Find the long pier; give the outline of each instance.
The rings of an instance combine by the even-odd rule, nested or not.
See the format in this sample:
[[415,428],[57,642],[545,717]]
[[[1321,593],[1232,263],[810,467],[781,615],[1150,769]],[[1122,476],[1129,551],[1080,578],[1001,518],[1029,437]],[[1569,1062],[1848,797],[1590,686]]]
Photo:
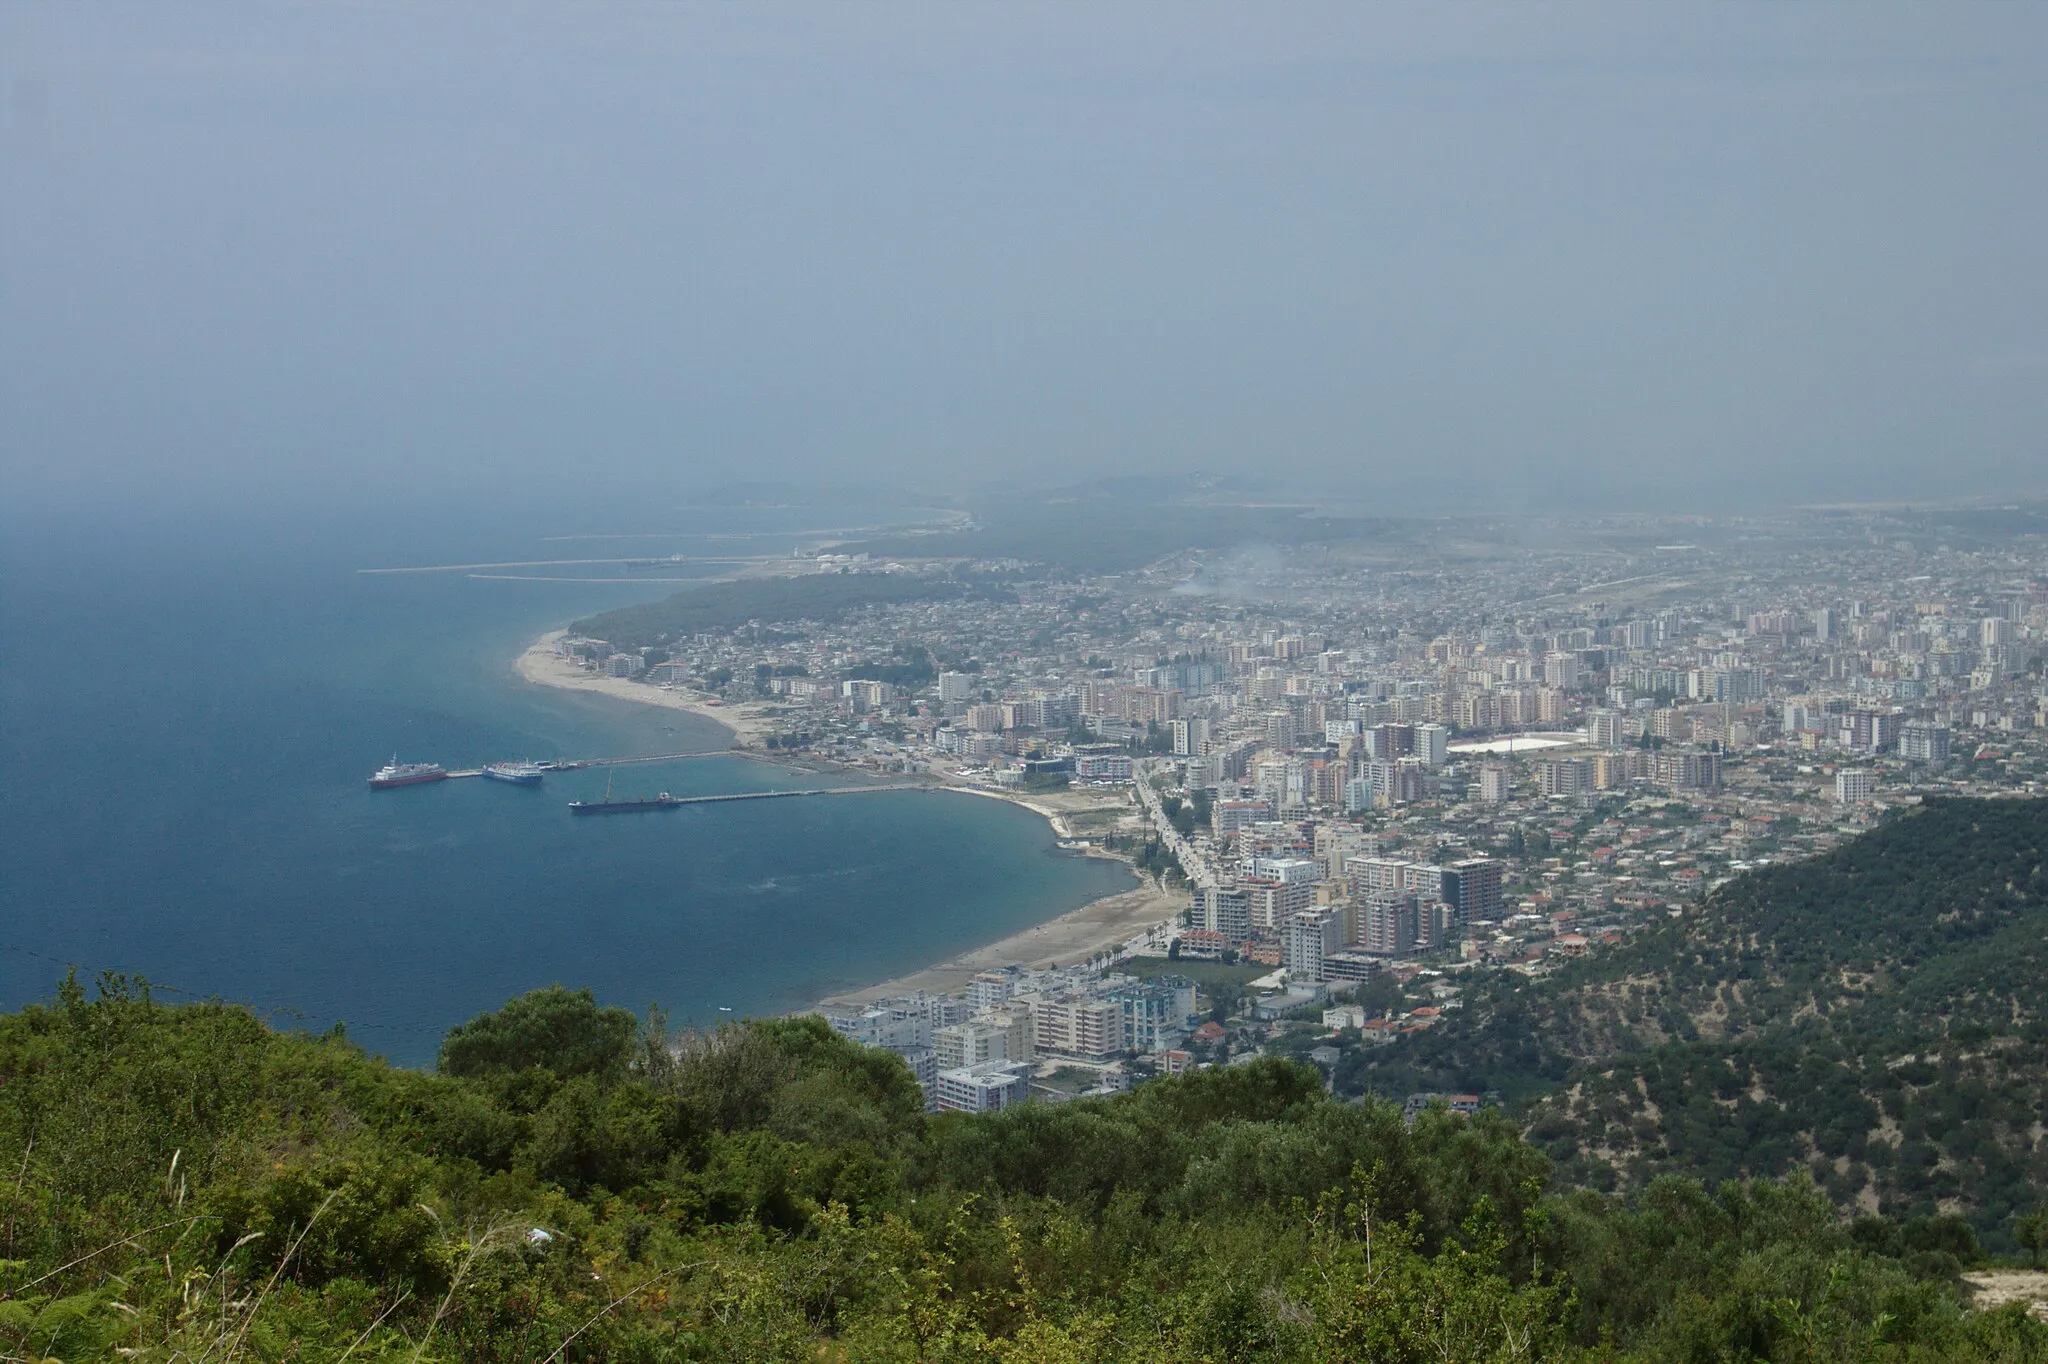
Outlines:
[[737,758],[792,770],[804,770],[756,751],[744,749],[728,749],[660,755],[649,755],[558,761],[553,766],[557,768],[576,768],[723,758]]
[[881,792],[931,789],[917,783],[893,783],[887,784],[797,790],[778,790],[692,796],[672,798],[674,804],[687,805],[816,796],[840,796]]
[[[739,758],[793,771],[811,770],[777,760],[749,750],[731,749],[667,754],[559,760],[536,764],[549,772],[648,763],[661,763],[722,758]],[[482,777],[483,768],[448,770],[445,776],[450,779]]]

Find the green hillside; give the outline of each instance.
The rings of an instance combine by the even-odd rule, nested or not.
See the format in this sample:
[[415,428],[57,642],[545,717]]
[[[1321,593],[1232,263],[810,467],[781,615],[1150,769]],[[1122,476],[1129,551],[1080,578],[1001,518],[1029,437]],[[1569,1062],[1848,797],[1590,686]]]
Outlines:
[[2048,1049],[2048,802],[1939,800],[1812,861],[1748,873],[1720,889],[1702,906],[1538,983],[1507,974],[1475,983],[1467,1006],[1414,1045],[1372,1062],[1369,1083],[1382,1089],[1492,1088],[1529,1101],[1528,1130],[1569,1180],[1600,1188],[1635,1187],[1671,1171],[1712,1180],[1806,1169],[1842,1205],[1910,1217],[1959,1211],[1996,1242],[2014,1214],[2033,1208],[2048,1187],[2048,1146],[2041,1141]]
[[336,1036],[278,1035],[231,1006],[162,1006],[134,983],[107,978],[96,999],[68,981],[54,1004],[0,1018],[0,1177],[9,1183],[0,1244],[0,1344],[14,1360],[943,1361],[1912,1360],[2048,1358],[2048,1329],[2017,1309],[1971,1314],[1951,1281],[1970,1234],[1953,1221],[1844,1223],[1803,1179],[1706,1189],[1684,1179],[1655,1182],[1632,1206],[1599,1194],[1544,1195],[1548,1160],[1503,1118],[1426,1114],[1410,1129],[1392,1107],[1330,1100],[1314,1072],[1272,1060],[1152,1083],[1124,1096],[980,1116],[927,1116],[901,1062],[837,1038],[817,1019],[759,1022],[681,1038],[558,988],[526,996],[449,1034],[437,1074],[397,1071]]

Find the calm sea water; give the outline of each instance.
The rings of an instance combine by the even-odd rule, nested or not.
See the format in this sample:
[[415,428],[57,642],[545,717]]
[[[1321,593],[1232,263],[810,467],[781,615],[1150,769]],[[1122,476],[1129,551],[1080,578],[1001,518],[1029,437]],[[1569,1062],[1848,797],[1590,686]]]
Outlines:
[[[249,1003],[284,1027],[344,1023],[363,1044],[405,1063],[429,1062],[444,1029],[523,990],[558,981],[636,1009],[658,1002],[684,1022],[795,1008],[825,993],[915,969],[1131,883],[1121,867],[1060,855],[1043,820],[1003,803],[930,792],[737,804],[595,820],[570,817],[566,800],[603,794],[604,770],[550,775],[539,791],[469,780],[372,794],[364,778],[390,756],[471,767],[489,760],[719,749],[725,732],[691,716],[527,686],[509,664],[530,637],[581,613],[673,590],[673,586],[481,581],[461,576],[362,576],[359,566],[687,550],[687,542],[606,548],[542,543],[538,528],[468,530],[297,526],[205,533],[42,526],[7,535],[0,570],[0,1006],[47,997],[66,965],[140,973],[169,988]],[[730,758],[615,769],[618,792],[704,793],[820,784],[817,778]],[[717,526],[772,530],[760,514],[721,514]]]

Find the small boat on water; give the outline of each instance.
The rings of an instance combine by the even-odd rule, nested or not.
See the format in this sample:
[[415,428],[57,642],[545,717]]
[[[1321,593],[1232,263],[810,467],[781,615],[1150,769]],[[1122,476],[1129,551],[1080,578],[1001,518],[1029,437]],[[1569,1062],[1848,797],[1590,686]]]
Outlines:
[[531,761],[491,763],[484,767],[483,776],[487,779],[523,786],[539,785],[543,779],[546,769]]

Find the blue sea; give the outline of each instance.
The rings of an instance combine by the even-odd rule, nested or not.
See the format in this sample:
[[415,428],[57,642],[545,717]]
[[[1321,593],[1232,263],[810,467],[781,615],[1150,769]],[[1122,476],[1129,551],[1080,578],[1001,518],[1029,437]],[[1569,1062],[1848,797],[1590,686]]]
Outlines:
[[[657,1003],[684,1024],[782,1011],[933,963],[1133,883],[1126,869],[1060,853],[1043,819],[1002,802],[926,792],[740,803],[603,819],[573,819],[565,802],[604,793],[710,793],[821,784],[819,778],[733,757],[551,774],[539,790],[471,780],[371,793],[366,776],[390,757],[470,768],[489,761],[717,750],[729,742],[720,727],[680,713],[527,685],[510,666],[528,640],[581,614],[678,590],[679,584],[499,581],[464,574],[362,575],[361,567],[631,554],[784,552],[817,512],[717,510],[659,517],[659,530],[759,534],[760,538],[560,542],[543,537],[579,529],[532,513],[455,525],[246,520],[239,524],[15,525],[0,544],[0,1007],[47,998],[67,967],[141,974],[166,991],[245,1002],[279,1027],[345,1027],[362,1044],[403,1064],[430,1064],[445,1029],[526,989],[562,982],[639,1011]],[[591,577],[614,568],[504,570]]]

